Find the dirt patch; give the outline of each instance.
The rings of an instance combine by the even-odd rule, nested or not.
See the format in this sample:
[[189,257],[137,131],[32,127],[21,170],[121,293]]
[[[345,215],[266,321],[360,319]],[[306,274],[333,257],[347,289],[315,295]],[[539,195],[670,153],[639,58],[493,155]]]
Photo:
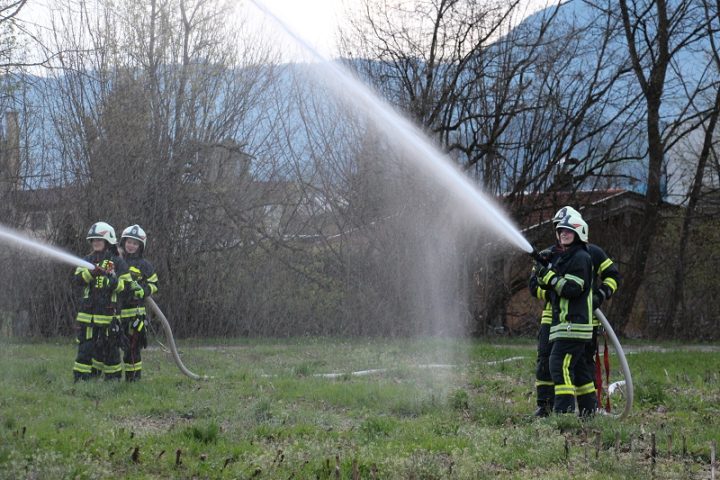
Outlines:
[[179,427],[184,427],[190,425],[193,419],[188,417],[177,415],[172,416],[155,417],[151,416],[138,416],[120,419],[118,420],[118,424],[122,427],[136,435],[142,436],[150,434],[156,434],[171,431]]

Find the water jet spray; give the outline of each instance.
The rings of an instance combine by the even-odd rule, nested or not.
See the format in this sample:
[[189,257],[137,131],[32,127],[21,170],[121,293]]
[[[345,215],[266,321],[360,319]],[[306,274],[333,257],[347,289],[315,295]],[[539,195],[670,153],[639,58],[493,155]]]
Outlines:
[[[359,110],[367,111],[369,118],[382,125],[389,138],[405,145],[427,175],[445,187],[448,193],[452,194],[464,205],[469,205],[474,208],[473,213],[485,220],[485,224],[489,226],[498,234],[508,240],[535,260],[546,266],[549,263],[528,241],[494,203],[474,185],[470,181],[440,150],[431,143],[423,132],[409,120],[397,112],[369,87],[356,78],[350,71],[324,57],[276,15],[258,0],[250,0],[250,3],[266,17],[270,19],[329,74],[319,78],[324,81],[329,78],[337,81],[341,86],[328,84],[335,88]],[[598,308],[595,313],[608,333],[612,344],[618,354],[626,381],[626,393],[628,397],[625,410],[618,418],[623,418],[627,415],[632,404],[633,389],[630,371],[621,346],[610,324]]]
[[251,4],[274,23],[311,57],[326,74],[318,76],[318,80],[335,89],[339,98],[345,99],[358,110],[366,112],[368,118],[382,127],[388,139],[392,139],[392,144],[406,148],[408,158],[412,158],[426,176],[444,187],[446,192],[458,200],[460,205],[471,207],[473,215],[483,220],[485,225],[526,253],[531,253],[534,249],[509,219],[491,199],[477,188],[463,172],[437,147],[430,141],[426,134],[411,121],[399,113],[368,86],[358,79],[348,69],[324,57],[277,16],[258,0],[250,0]]
[[95,265],[92,264],[60,249],[26,237],[20,233],[0,225],[0,239],[12,246],[22,249],[28,249],[40,254],[71,265],[85,268],[94,269]]

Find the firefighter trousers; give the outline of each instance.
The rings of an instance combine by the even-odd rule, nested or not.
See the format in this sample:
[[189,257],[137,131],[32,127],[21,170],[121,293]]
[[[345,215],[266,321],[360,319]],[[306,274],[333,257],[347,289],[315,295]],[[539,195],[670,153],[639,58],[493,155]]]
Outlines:
[[549,340],[550,324],[541,324],[538,333],[537,357],[536,366],[536,396],[537,406],[541,408],[547,413],[552,412],[554,401],[554,383],[550,372],[549,361],[552,345]]
[[126,381],[135,381],[140,380],[142,372],[142,361],[141,350],[147,346],[145,323],[145,315],[137,315],[139,316],[123,319],[122,329],[125,335],[126,340],[123,344],[123,359],[125,374]]
[[108,327],[89,324],[81,324],[77,338],[78,350],[73,369],[74,381],[85,380],[104,374],[106,380],[119,379],[121,374],[120,356],[117,341],[109,331]]
[[95,359],[96,353],[96,342],[97,328],[90,325],[80,324],[79,330],[76,340],[78,348],[73,370],[74,381],[83,380],[87,380],[99,374],[101,370],[100,366]]
[[596,408],[596,398],[594,380],[594,372],[590,370],[588,363],[585,358],[586,354],[586,342],[575,340],[558,339],[553,342],[549,362],[550,371],[554,384],[554,401],[553,412],[558,413],[570,413],[575,411],[575,399],[577,402],[580,416],[592,415]]

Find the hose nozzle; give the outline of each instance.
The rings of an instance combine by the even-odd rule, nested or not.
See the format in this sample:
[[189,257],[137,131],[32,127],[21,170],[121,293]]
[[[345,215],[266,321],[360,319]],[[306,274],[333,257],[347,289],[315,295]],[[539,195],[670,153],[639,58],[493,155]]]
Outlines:
[[546,266],[549,264],[549,259],[548,259],[543,256],[534,248],[533,248],[532,252],[528,254],[534,259],[534,260],[543,265]]

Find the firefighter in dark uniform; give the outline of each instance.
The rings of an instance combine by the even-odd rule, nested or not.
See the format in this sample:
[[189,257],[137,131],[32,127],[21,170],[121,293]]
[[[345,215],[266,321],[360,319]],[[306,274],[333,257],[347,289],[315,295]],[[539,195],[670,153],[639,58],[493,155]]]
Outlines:
[[[549,366],[549,358],[551,345],[549,341],[549,332],[552,319],[552,307],[547,290],[539,287],[534,269],[529,282],[531,295],[544,301],[544,305],[538,335],[538,342],[536,374],[536,390],[537,408],[534,416],[545,417],[552,411],[554,400],[554,384],[550,375]],[[593,270],[599,278],[599,282],[594,277],[593,288],[593,310],[597,308],[614,294],[618,287],[620,279],[619,271],[607,254],[597,245],[588,243],[587,248],[593,263]],[[597,350],[597,334],[600,322],[593,314],[593,336],[592,341],[588,343],[585,357],[591,371],[595,373],[595,354]],[[553,228],[568,214],[581,216],[572,206],[564,206],[556,212],[552,220]],[[540,252],[541,256],[549,262],[553,255],[553,246]]]
[[128,265],[131,282],[123,297],[121,314],[122,322],[122,330],[125,340],[123,344],[125,377],[127,381],[140,381],[142,368],[141,350],[147,346],[146,325],[146,311],[144,303],[144,299],[157,292],[158,277],[152,264],[147,260],[143,256],[147,238],[145,231],[138,225],[131,225],[122,232],[120,246],[124,253],[124,258]]
[[591,415],[595,412],[596,400],[593,373],[589,368],[585,358],[586,344],[591,341],[593,332],[592,319],[592,285],[594,276],[591,255],[587,252],[588,228],[582,217],[576,214],[568,214],[556,226],[557,245],[553,248],[551,261],[548,265],[536,264],[536,276],[539,287],[547,290],[552,308],[552,318],[549,337],[551,348],[549,363],[550,374],[554,384],[554,397],[553,412],[558,413],[574,412],[576,398],[581,416]]
[[90,229],[86,237],[93,250],[84,260],[96,266],[93,270],[79,266],[74,272],[74,282],[81,287],[81,300],[76,320],[79,325],[78,340],[78,351],[73,370],[75,380],[86,380],[104,373],[106,380],[121,379],[121,369],[119,347],[120,326],[119,317],[119,297],[124,290],[126,282],[129,278],[126,264],[117,254],[117,239],[113,227],[104,222],[96,222]]

